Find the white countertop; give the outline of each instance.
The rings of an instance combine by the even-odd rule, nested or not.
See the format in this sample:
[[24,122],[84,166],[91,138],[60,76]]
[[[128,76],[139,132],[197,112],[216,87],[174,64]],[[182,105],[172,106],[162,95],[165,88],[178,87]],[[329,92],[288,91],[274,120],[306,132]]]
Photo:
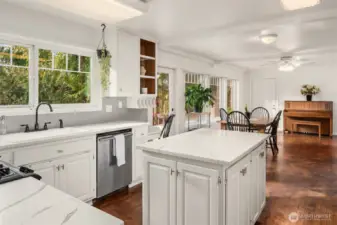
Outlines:
[[55,141],[69,138],[70,137],[77,137],[93,135],[100,133],[108,132],[117,130],[130,128],[149,124],[144,122],[122,121],[118,122],[107,123],[101,124],[96,124],[74,127],[70,127],[59,129],[52,129],[45,131],[34,132],[28,133],[17,133],[4,135],[0,135],[0,151],[5,150],[10,148],[23,147],[35,144],[44,143],[47,141]]
[[56,189],[33,178],[27,178],[7,183],[0,185],[0,225],[82,225],[91,225],[95,224],[100,225],[123,225],[124,222],[79,200],[72,197]]
[[196,160],[206,162],[220,164],[230,164],[247,154],[265,141],[270,136],[266,134],[240,132],[215,129],[200,129],[195,131],[183,133],[183,134],[172,136],[168,138],[154,141],[136,146],[145,151],[158,153],[173,156]]

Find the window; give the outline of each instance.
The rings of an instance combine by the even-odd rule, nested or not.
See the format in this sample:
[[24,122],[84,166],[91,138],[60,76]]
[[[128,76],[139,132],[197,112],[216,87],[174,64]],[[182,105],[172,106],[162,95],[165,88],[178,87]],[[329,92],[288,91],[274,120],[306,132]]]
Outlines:
[[[100,106],[99,99],[100,95],[99,76],[95,78],[92,73],[93,69],[93,58],[96,52],[79,48],[77,54],[72,48],[61,46],[57,48],[62,51],[56,51],[36,46],[12,43],[4,41],[0,43],[0,108],[1,112],[11,114],[18,112],[25,114],[31,112],[39,102],[47,102],[54,105],[55,109],[63,109],[60,111],[87,110],[92,110]],[[92,90],[98,90],[93,93]],[[46,44],[42,46],[50,46]]]
[[39,49],[39,102],[45,101],[54,104],[61,104],[90,103],[90,81],[91,61],[90,57],[64,53],[65,52],[52,52],[51,50]]
[[222,86],[223,78],[217,77],[210,77],[210,87],[212,91],[212,94],[215,100],[214,99],[214,104],[212,108],[211,109],[211,117],[214,118],[220,117],[220,108],[224,107],[223,106],[222,102],[223,100],[223,93],[222,95],[223,90]]
[[237,92],[238,88],[238,82],[235,80],[227,80],[227,111],[236,110],[238,105],[238,96]]
[[16,45],[10,45],[0,44],[0,105],[10,105],[8,106],[16,105],[16,106],[29,104],[29,86],[30,64],[30,48],[22,46]]

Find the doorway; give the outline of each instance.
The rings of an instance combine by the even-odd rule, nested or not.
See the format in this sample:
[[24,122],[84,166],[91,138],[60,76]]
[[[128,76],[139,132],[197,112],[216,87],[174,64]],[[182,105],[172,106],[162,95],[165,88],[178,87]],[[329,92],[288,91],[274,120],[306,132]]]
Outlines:
[[[173,87],[174,85],[174,70],[172,69],[162,67],[158,67],[157,80],[157,90],[156,105],[153,109],[152,122],[154,126],[163,126],[166,120],[170,114],[175,114],[175,104],[174,99],[175,99]],[[174,119],[171,129],[171,134],[176,134],[176,124]]]

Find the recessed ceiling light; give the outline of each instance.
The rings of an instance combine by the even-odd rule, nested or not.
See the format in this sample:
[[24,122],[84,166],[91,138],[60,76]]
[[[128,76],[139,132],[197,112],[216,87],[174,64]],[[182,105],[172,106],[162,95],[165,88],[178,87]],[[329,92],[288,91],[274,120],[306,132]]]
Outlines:
[[317,5],[321,3],[321,0],[281,0],[283,6],[285,10],[290,10],[288,11],[295,10],[296,10],[304,8],[312,7]]
[[260,39],[262,43],[266,44],[270,44],[274,43],[277,39],[278,35],[276,34],[263,34],[259,36]]

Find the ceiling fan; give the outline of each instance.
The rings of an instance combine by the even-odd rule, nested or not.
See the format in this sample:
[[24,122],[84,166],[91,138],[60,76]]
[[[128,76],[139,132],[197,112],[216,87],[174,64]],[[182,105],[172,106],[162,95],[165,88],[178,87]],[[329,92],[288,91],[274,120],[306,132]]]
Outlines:
[[283,72],[291,72],[295,70],[295,69],[299,67],[308,64],[312,64],[316,62],[310,60],[301,58],[302,57],[294,56],[283,56],[278,60],[273,60],[268,62],[268,63],[261,65],[262,67],[271,65],[275,64],[278,65],[278,69]]

